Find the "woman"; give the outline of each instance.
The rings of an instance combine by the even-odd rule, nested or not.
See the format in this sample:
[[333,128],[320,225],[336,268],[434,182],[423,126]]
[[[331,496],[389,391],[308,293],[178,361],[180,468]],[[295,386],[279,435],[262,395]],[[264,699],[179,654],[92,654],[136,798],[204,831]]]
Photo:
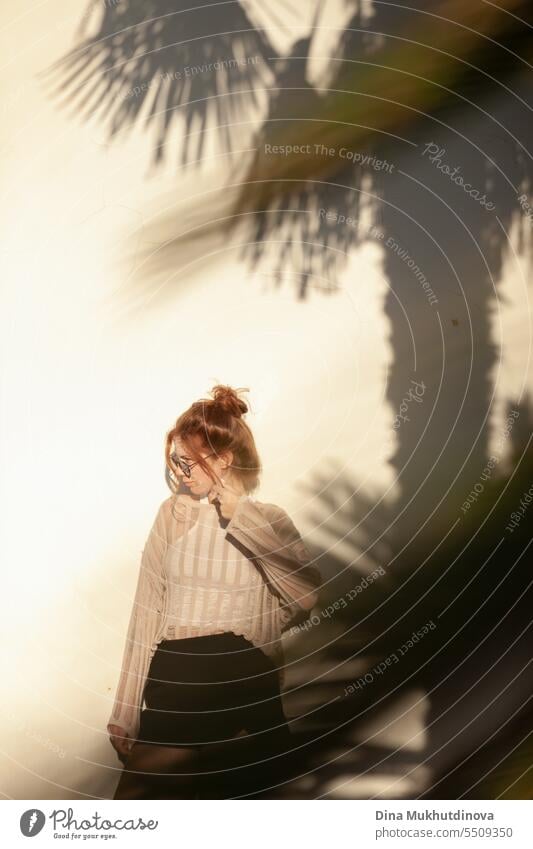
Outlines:
[[294,524],[282,508],[256,500],[250,493],[257,489],[261,467],[252,432],[243,418],[249,407],[231,387],[216,385],[211,399],[196,401],[178,419],[165,438],[166,477],[173,494],[161,504],[144,549],[114,706],[107,728],[111,742],[125,765],[114,798],[194,798],[197,792],[194,774],[207,747],[235,744],[241,735],[254,735],[266,753],[280,751],[287,747],[288,728],[280,698],[284,662],[280,632],[308,615],[317,601],[320,576]]

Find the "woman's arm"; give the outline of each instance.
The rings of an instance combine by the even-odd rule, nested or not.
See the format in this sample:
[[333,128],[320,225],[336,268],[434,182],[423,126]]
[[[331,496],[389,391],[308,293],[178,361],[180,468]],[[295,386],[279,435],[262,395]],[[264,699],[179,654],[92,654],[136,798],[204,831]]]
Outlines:
[[275,505],[252,500],[242,495],[226,528],[226,534],[231,535],[248,549],[254,557],[258,558],[268,580],[287,608],[285,618],[292,618],[295,603],[302,610],[311,610],[317,602],[321,576],[317,568],[310,563],[311,557],[297,529],[286,511]]
[[109,726],[114,725],[122,727],[131,739],[135,739],[138,731],[144,686],[148,673],[150,661],[150,653],[160,621],[165,590],[165,577],[163,573],[163,559],[167,545],[167,529],[166,516],[171,498],[164,501],[160,506],[143,550],[135,595],[123,655],[121,671],[112,712],[106,729],[111,732]]

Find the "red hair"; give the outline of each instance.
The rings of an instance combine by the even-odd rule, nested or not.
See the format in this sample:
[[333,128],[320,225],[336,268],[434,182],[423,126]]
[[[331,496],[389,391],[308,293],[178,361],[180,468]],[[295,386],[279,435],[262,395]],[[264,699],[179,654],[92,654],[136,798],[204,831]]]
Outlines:
[[261,463],[251,430],[242,417],[248,412],[248,405],[240,398],[238,393],[250,391],[246,389],[236,390],[229,386],[218,384],[210,391],[214,398],[202,399],[195,402],[183,413],[177,419],[174,426],[166,435],[165,450],[165,458],[167,469],[172,470],[170,455],[173,450],[173,442],[176,437],[186,444],[189,454],[215,482],[212,469],[199,455],[196,441],[200,446],[200,450],[206,450],[219,456],[226,451],[233,452],[233,460],[229,467],[240,479],[247,493],[252,492],[258,487],[261,470]]

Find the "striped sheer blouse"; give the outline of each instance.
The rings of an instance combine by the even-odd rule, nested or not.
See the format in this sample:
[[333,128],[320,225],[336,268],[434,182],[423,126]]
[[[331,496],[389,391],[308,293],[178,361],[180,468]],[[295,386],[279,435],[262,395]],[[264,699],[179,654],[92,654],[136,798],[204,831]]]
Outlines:
[[230,521],[221,516],[216,505],[181,494],[169,496],[160,506],[142,554],[138,582],[128,629],[114,705],[108,723],[122,727],[134,739],[139,727],[144,687],[152,657],[161,641],[231,631],[242,635],[269,656],[278,667],[282,685],[284,660],[281,638],[282,631],[305,618],[317,601],[321,575],[310,561],[309,553],[291,519],[282,508],[242,494]]

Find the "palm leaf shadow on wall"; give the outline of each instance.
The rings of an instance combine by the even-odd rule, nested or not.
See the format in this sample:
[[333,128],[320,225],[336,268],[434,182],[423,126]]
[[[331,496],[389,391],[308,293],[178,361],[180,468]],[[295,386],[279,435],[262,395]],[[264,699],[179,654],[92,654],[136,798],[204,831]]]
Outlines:
[[[409,585],[383,613],[385,623],[391,623],[427,590],[454,558],[464,538],[443,547],[432,568],[415,579],[415,570],[433,554],[490,457],[490,418],[499,353],[492,334],[493,311],[499,307],[504,263],[516,260],[508,234],[516,226],[520,254],[531,258],[531,228],[520,198],[531,197],[533,135],[530,68],[532,40],[526,3],[508,0],[497,8],[488,3],[411,2],[410,9],[384,4],[352,4],[353,16],[341,33],[324,88],[308,80],[315,32],[295,41],[287,56],[276,56],[265,33],[255,29],[240,3],[222,4],[207,16],[173,14],[174,4],[121,3],[105,10],[99,31],[54,68],[69,73],[60,90],[86,116],[99,107],[113,137],[139,122],[144,107],[156,132],[154,163],[161,163],[172,123],[181,126],[184,138],[177,158],[182,167],[199,164],[207,132],[215,134],[225,151],[235,150],[236,138],[225,125],[250,119],[260,90],[269,84],[267,105],[253,142],[256,151],[228,176],[232,191],[217,190],[216,216],[204,198],[192,236],[177,206],[165,224],[171,235],[144,265],[145,278],[171,271],[177,280],[187,246],[233,239],[250,270],[265,270],[276,286],[289,281],[300,299],[337,291],[353,250],[371,240],[383,245],[383,275],[389,285],[384,303],[393,355],[386,398],[395,416],[414,378],[425,385],[424,397],[395,435],[388,461],[395,471],[396,497],[391,510],[379,513],[381,529],[367,516],[376,505],[362,502],[346,520],[348,531],[361,522],[370,544],[385,528],[392,561],[400,564],[398,581],[413,575]],[[478,595],[485,591],[473,577],[496,543],[487,532],[446,590],[429,593],[431,601],[405,620],[414,627],[469,579]],[[496,595],[486,622],[477,621],[466,632],[471,645],[485,637],[486,629],[521,595],[525,578],[521,562],[505,592]],[[462,734],[454,758],[473,751],[473,745],[523,703],[520,678],[506,703],[478,721],[471,742]],[[259,55],[246,74],[199,75],[186,84],[174,74],[185,66],[229,58]],[[514,537],[513,550],[503,547],[489,565],[490,587],[495,588],[498,568],[505,570],[518,556],[525,539]],[[378,642],[381,657],[393,651],[405,631],[400,626]],[[434,719],[458,689],[442,690],[430,699]],[[432,750],[445,741],[449,729],[443,719],[430,732]],[[530,452],[514,454],[518,482],[530,467]],[[464,640],[445,654],[447,671],[464,656]],[[508,666],[504,682],[509,684],[523,656],[521,645]],[[272,147],[309,146],[309,153],[272,154]],[[481,524],[488,517],[506,479],[478,515]],[[429,689],[439,682],[437,668],[418,676]],[[476,599],[469,591],[462,596],[460,622]],[[522,397],[515,402],[523,421],[529,422],[528,402]],[[519,492],[515,487],[505,500],[503,516]],[[459,729],[461,706],[448,714]],[[468,194],[454,175],[461,174],[472,191]],[[371,655],[369,632],[361,650]],[[475,710],[481,688],[468,707]],[[476,677],[470,663],[468,681]],[[491,638],[491,658],[497,647]]]

